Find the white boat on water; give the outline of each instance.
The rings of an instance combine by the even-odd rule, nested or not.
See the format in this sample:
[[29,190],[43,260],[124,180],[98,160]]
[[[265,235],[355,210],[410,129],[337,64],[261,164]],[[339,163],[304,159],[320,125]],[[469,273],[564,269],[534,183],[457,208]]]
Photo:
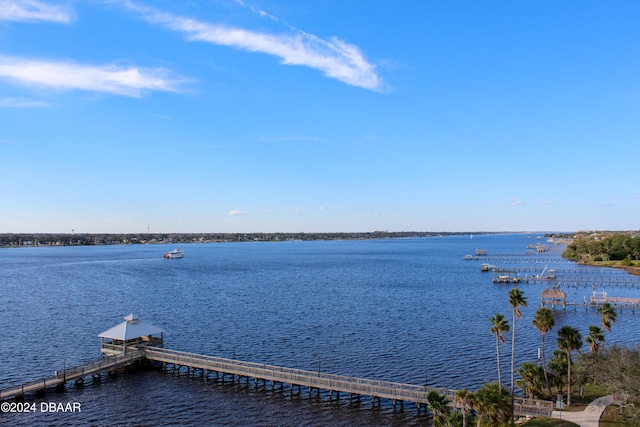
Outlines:
[[165,253],[164,256],[164,258],[170,259],[183,258],[184,254],[182,250],[177,248],[173,250]]
[[497,271],[497,267],[493,265],[487,263],[483,263],[482,265],[481,263],[481,272],[488,272],[490,271],[495,272]]
[[544,269],[540,275],[533,275],[532,274],[531,279],[536,280],[555,280],[556,278],[556,271],[553,269],[547,269],[548,265],[545,265]]

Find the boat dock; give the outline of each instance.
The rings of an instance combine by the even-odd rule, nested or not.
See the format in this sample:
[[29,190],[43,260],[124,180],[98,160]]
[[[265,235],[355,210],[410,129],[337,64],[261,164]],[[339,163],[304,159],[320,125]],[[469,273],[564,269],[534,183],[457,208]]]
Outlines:
[[[427,393],[434,390],[453,400],[455,390],[352,377],[313,371],[309,371],[223,358],[154,347],[136,349],[129,347],[126,355],[106,356],[101,360],[66,370],[56,376],[0,390],[0,400],[23,400],[28,393],[34,393],[38,396],[43,396],[46,389],[55,387],[59,391],[63,391],[66,381],[75,381],[78,385],[84,383],[85,376],[99,381],[101,373],[132,365],[143,360],[153,362],[165,371],[176,372],[179,376],[184,370],[188,376],[199,377],[207,381],[213,379],[224,382],[226,377],[230,376],[232,382],[251,381],[256,389],[261,384],[266,388],[269,383],[272,389],[278,388],[284,391],[286,384],[291,395],[301,394],[304,389],[311,397],[315,392],[319,397],[321,389],[327,391],[330,399],[341,399],[341,394],[351,402],[355,400],[360,402],[361,396],[370,396],[372,407],[379,406],[382,398],[393,402],[394,410],[398,404],[402,409],[405,402],[413,402],[419,411],[428,409]],[[514,410],[516,415],[551,416],[554,402],[515,397]]]
[[[628,297],[610,297],[604,289],[619,288],[634,292],[640,289],[640,275],[629,274],[628,270],[616,268],[606,268],[597,266],[581,265],[563,258],[560,250],[539,245],[529,245],[527,252],[507,252],[497,253],[482,251],[482,256],[467,255],[465,259],[473,260],[482,259],[480,266],[480,272],[494,272],[492,283],[510,285],[548,283],[549,288],[543,291],[541,297],[541,305],[556,309],[566,309],[572,306],[575,312],[578,307],[584,307],[585,311],[590,307],[597,308],[608,302],[614,309],[625,310],[631,310],[633,314],[640,309],[640,298]],[[593,294],[582,299],[568,300],[562,288],[578,290],[580,288],[591,289]],[[490,260],[496,264],[489,264]]]
[[455,391],[451,390],[384,381],[366,379],[332,374],[315,371],[309,371],[203,355],[158,348],[148,348],[146,352],[146,358],[154,362],[161,362],[163,370],[179,372],[186,368],[187,374],[208,379],[214,374],[216,379],[224,381],[226,376],[231,376],[232,381],[240,381],[244,379],[248,385],[251,380],[256,388],[261,382],[265,387],[269,382],[274,390],[277,387],[284,390],[286,383],[291,394],[300,393],[302,389],[306,389],[310,396],[314,393],[320,394],[320,390],[325,390],[329,392],[330,399],[340,399],[341,393],[349,396],[349,401],[359,400],[361,395],[371,396],[372,405],[379,405],[380,399],[387,399],[393,401],[395,407],[397,403],[402,404],[406,401],[415,402],[419,408],[428,404],[426,397],[429,391],[435,390],[452,399]]
[[[261,385],[266,388],[268,383],[275,389],[285,390],[285,384],[291,394],[301,394],[304,389],[311,396],[315,393],[320,396],[321,389],[328,393],[330,399],[340,399],[341,395],[348,396],[349,402],[360,401],[361,396],[370,396],[372,407],[380,406],[381,399],[392,401],[394,410],[398,404],[404,409],[404,402],[413,402],[419,411],[428,409],[427,395],[431,390],[443,394],[453,401],[455,390],[346,376],[243,361],[173,350],[164,348],[163,331],[157,327],[141,322],[132,315],[125,318],[125,322],[102,333],[101,360],[65,370],[51,377],[0,390],[0,400],[23,400],[26,395],[35,393],[36,397],[42,397],[47,389],[54,388],[58,391],[64,391],[67,381],[73,381],[78,385],[82,385],[87,377],[99,382],[104,372],[113,373],[123,369],[132,368],[145,362],[168,372],[173,372],[180,376],[185,369],[188,376],[199,377],[206,381],[213,379],[224,382],[229,375],[233,383],[243,380],[257,388]],[[551,416],[554,402],[515,397],[514,413],[518,415]]]
[[26,394],[35,393],[37,397],[43,395],[47,389],[55,388],[59,391],[63,390],[67,382],[75,382],[77,385],[84,384],[85,378],[90,377],[95,381],[99,381],[104,373],[113,374],[118,369],[126,366],[130,366],[144,358],[144,350],[129,351],[123,355],[113,356],[78,366],[63,370],[63,372],[55,373],[54,376],[26,383],[19,386],[15,386],[0,390],[0,401],[10,400],[11,399],[22,400]]
[[585,296],[582,302],[575,300],[569,302],[566,298],[566,293],[558,288],[553,289],[548,289],[542,292],[541,299],[541,305],[553,308],[560,307],[564,309],[568,306],[572,306],[576,310],[578,306],[585,307],[585,311],[589,307],[599,307],[608,302],[614,309],[624,310],[622,309],[631,309],[633,314],[635,314],[635,310],[640,309],[640,298],[614,297],[608,296],[606,291],[598,292],[594,291],[589,299]]

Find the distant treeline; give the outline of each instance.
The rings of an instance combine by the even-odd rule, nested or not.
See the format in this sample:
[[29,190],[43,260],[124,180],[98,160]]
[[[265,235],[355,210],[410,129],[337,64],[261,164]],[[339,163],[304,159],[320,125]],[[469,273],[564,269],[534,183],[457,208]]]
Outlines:
[[640,260],[640,232],[618,232],[616,233],[596,233],[577,235],[572,243],[569,244],[563,254],[564,257],[573,261],[586,263],[604,261],[626,261],[631,263],[631,260]]
[[[282,232],[274,233],[173,233],[97,234],[69,233],[65,234],[47,233],[30,234],[26,233],[14,234],[0,234],[0,246],[68,246],[130,244],[192,243],[217,242],[277,241],[300,240],[351,240],[423,237],[461,235],[469,235],[471,232],[400,232],[374,231],[372,232],[329,233],[286,233]],[[488,232],[473,232],[473,234],[499,234]]]

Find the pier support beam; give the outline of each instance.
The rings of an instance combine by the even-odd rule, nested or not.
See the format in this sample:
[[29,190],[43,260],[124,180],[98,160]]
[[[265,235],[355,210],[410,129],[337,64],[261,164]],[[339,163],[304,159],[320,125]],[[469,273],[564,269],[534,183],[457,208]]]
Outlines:
[[404,402],[403,400],[393,399],[393,410],[396,411],[397,403],[399,403],[400,409],[402,412],[404,409]]
[[372,409],[375,409],[376,407],[376,402],[378,409],[380,406],[380,397],[374,396],[372,395],[371,397]]

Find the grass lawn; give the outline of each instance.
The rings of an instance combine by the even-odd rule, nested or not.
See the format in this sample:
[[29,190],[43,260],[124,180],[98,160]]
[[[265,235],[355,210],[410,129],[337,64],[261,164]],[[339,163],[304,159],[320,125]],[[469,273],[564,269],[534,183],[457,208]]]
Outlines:
[[[597,385],[588,384],[584,386],[583,397],[580,397],[579,392],[572,393],[572,403],[571,407],[565,407],[565,411],[574,412],[582,411],[591,402],[597,398],[607,395],[607,391],[605,387]],[[619,409],[617,406],[608,406],[602,416],[600,422],[600,427],[624,427],[628,425],[620,420]],[[564,427],[577,426],[574,423],[563,420],[549,418],[539,417],[521,425],[525,427]]]
[[[597,398],[607,395],[607,389],[603,386],[599,385],[587,384],[584,386],[583,397],[580,396],[579,390],[572,391],[572,402],[571,406],[565,406],[565,411],[571,412],[575,412],[584,410],[587,405]],[[565,399],[566,401],[566,394]]]

